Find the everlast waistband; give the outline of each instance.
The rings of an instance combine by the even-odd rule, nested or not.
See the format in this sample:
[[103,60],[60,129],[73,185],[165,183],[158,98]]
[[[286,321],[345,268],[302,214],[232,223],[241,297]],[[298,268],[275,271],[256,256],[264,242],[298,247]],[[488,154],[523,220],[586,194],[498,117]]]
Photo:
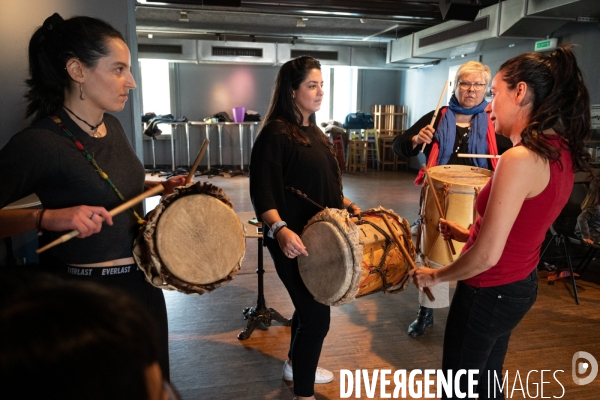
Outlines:
[[127,265],[111,267],[100,267],[90,268],[70,266],[66,266],[66,270],[67,274],[78,276],[92,276],[96,277],[129,274],[134,273],[140,271],[139,267],[135,264],[130,264],[132,265]]

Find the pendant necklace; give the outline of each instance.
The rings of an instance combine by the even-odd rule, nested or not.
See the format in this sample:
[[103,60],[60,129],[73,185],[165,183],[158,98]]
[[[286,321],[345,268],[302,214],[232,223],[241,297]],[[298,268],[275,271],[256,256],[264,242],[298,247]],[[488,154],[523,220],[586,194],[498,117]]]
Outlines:
[[83,119],[78,116],[71,110],[65,106],[63,104],[63,108],[73,115],[76,118],[87,125],[91,130],[93,132],[92,136],[95,138],[99,138],[103,136],[100,134],[102,133],[98,132],[99,125],[100,127],[104,122],[103,120],[99,123],[96,125],[92,125]]

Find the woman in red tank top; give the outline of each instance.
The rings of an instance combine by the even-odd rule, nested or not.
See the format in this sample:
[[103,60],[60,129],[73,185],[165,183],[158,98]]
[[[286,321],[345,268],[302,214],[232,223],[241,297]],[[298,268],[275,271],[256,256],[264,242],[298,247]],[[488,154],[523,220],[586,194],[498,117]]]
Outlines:
[[[551,54],[525,53],[504,63],[492,82],[492,100],[485,110],[490,116],[496,132],[511,139],[514,147],[503,154],[493,177],[481,192],[476,204],[479,218],[469,232],[449,221],[440,221],[440,228],[446,239],[468,239],[462,254],[455,262],[438,269],[418,268],[412,276],[419,290],[447,281],[459,281],[450,309],[445,332],[442,370],[451,373],[463,369],[478,369],[478,399],[496,398],[505,399],[502,390],[494,381],[494,373],[502,383],[502,368],[511,333],[536,300],[537,291],[537,265],[541,246],[546,232],[568,200],[576,171],[589,170],[589,154],[584,151],[584,139],[590,129],[589,95],[574,55],[568,47],[560,47]],[[468,388],[466,374],[456,389],[465,394]],[[453,398],[455,393],[444,393],[443,398]]]

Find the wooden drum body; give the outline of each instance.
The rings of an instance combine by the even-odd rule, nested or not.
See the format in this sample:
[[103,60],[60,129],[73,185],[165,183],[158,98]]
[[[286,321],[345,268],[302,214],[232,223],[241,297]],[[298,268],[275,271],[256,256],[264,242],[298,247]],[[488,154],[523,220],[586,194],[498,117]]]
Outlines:
[[411,239],[410,229],[407,221],[396,214],[380,207],[363,212],[357,217],[350,218],[346,210],[326,209],[320,212],[310,220],[304,229],[301,237],[309,256],[298,256],[298,263],[301,276],[308,289],[317,301],[323,304],[336,306],[344,304],[358,297],[382,291],[392,293],[403,290],[409,283],[407,273],[410,267],[402,252],[398,249],[382,217],[382,213],[387,213],[393,227],[411,256],[416,258],[416,251]]
[[[429,173],[441,206],[445,214],[445,219],[456,222],[466,228],[475,222],[477,215],[475,203],[478,194],[492,176],[492,171],[477,167],[458,165],[445,165],[428,168]],[[427,183],[423,185],[419,240],[418,245],[421,254],[426,255],[431,262],[439,266],[446,265],[458,258],[465,243],[452,241],[457,254],[452,255],[447,244],[439,232],[439,221],[440,217],[431,188]]]
[[175,193],[163,197],[159,205],[147,215],[147,223],[140,233],[134,245],[134,257],[137,263],[144,272],[148,281],[156,287],[188,293],[202,294],[215,289],[231,280],[239,271],[245,251],[245,228],[233,210],[232,203],[221,189],[211,184],[199,182],[188,186],[175,188]]

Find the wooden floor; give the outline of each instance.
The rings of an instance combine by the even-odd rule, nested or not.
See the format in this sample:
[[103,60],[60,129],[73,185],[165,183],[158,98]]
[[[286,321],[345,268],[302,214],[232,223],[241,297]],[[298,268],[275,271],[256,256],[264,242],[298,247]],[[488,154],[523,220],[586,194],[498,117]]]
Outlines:
[[[242,312],[243,308],[257,305],[257,240],[248,238],[246,252],[241,271],[232,282],[207,295],[197,296],[166,292],[169,317],[171,378],[184,399],[293,399],[293,386],[281,379],[281,370],[288,351],[290,329],[275,323],[266,330],[257,330],[245,341],[238,340],[237,335],[246,325]],[[589,271],[577,284],[582,305],[574,305],[570,286],[560,281],[551,286],[547,284],[544,271],[540,272],[539,297],[533,308],[513,333],[505,365],[509,373],[508,398],[529,398],[600,399],[600,377],[587,386],[576,385],[571,376],[573,355],[578,351],[585,351],[600,359],[600,282],[597,275],[598,265],[592,265]],[[421,338],[413,339],[406,334],[407,327],[414,318],[418,307],[417,290],[411,285],[403,292],[393,295],[373,294],[332,310],[331,330],[325,341],[319,365],[334,372],[334,382],[316,386],[316,399],[340,399],[340,370],[373,369],[408,370],[440,369],[444,328],[448,309],[435,310],[435,323]],[[393,210],[411,222],[415,220],[418,210],[419,188],[413,185],[414,172],[369,172],[365,174],[344,175],[345,194],[364,209],[381,205]],[[265,294],[267,305],[290,318],[293,308],[286,291],[276,275],[270,256],[265,250]],[[236,212],[252,211],[248,193],[248,179],[244,176],[211,178],[210,182],[222,188],[232,200]],[[543,395],[539,392],[542,370],[550,370],[543,373]],[[378,384],[374,399],[383,398]],[[363,384],[360,398],[368,398]],[[391,394],[394,387],[393,380],[386,393]]]

